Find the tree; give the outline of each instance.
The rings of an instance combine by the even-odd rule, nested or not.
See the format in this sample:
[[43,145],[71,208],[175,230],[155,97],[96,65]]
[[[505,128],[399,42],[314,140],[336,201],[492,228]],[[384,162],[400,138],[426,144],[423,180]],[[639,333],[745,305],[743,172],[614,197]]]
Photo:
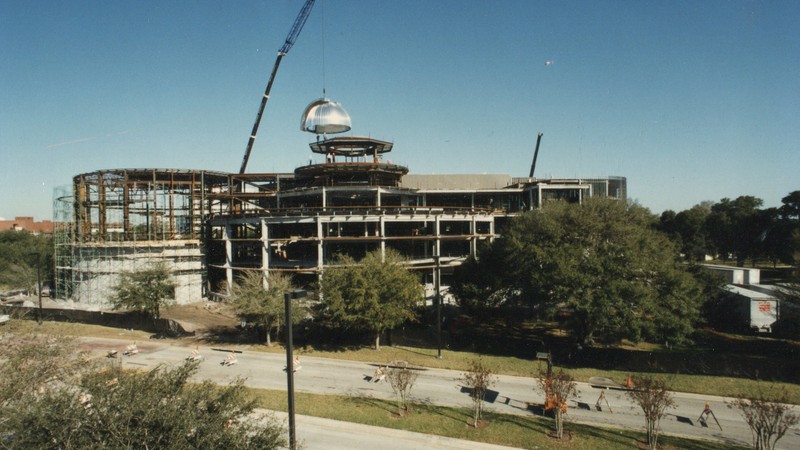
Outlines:
[[577,385],[572,376],[560,369],[555,373],[549,370],[546,372],[540,372],[538,379],[540,389],[545,393],[545,411],[552,411],[554,415],[554,420],[556,437],[560,440],[563,438],[564,424],[564,414],[567,411],[569,398],[577,395]]
[[[285,322],[285,316],[284,293],[293,289],[291,278],[284,274],[277,272],[270,272],[267,278],[265,288],[261,272],[254,271],[243,274],[239,281],[232,286],[230,300],[237,316],[241,319],[265,328],[267,346],[272,346],[271,337],[271,331],[280,329],[281,324]],[[293,320],[298,322],[302,319],[301,308],[292,302],[293,309],[292,314]]]
[[387,364],[386,377],[390,384],[397,398],[398,414],[401,416],[408,412],[409,396],[419,374],[408,367],[407,361],[394,361]]
[[373,332],[375,349],[380,351],[380,336],[384,331],[393,329],[406,321],[416,320],[416,308],[420,305],[423,298],[422,288],[417,277],[402,265],[402,257],[395,251],[388,249],[382,259],[380,251],[369,252],[359,263],[349,256],[340,256],[335,265],[326,269],[321,279],[320,288],[324,312],[333,323],[346,328]]
[[515,286],[506,281],[505,259],[498,246],[484,245],[479,248],[480,260],[470,256],[454,272],[449,291],[453,294],[459,306],[465,311],[474,315],[483,316],[486,311],[510,305],[516,291]]
[[479,361],[472,360],[468,362],[467,370],[460,379],[470,390],[470,398],[472,399],[474,410],[474,415],[473,426],[477,428],[482,415],[484,397],[489,388],[497,381],[490,369]]
[[[741,397],[736,398],[728,403],[729,407],[738,409],[751,430],[754,450],[773,450],[776,444],[792,426],[800,423],[800,415],[792,410],[792,408],[788,403],[788,396],[784,390],[777,393],[773,392],[767,393],[762,391],[753,399]],[[769,398],[774,400],[766,400]]]
[[22,336],[10,333],[0,335],[0,358],[3,362],[0,366],[0,436],[4,436],[16,429],[15,421],[20,411],[30,407],[37,401],[40,395],[53,386],[74,384],[83,372],[93,368],[95,364],[86,360],[81,352],[77,352],[73,341],[69,338],[40,335]]
[[[701,287],[680,262],[676,248],[664,234],[654,229],[656,218],[642,207],[610,199],[588,199],[583,205],[560,202],[546,203],[542,208],[514,218],[504,234],[479,255],[478,263],[463,270],[473,270],[455,277],[452,292],[465,292],[464,284],[482,283],[480,272],[485,271],[501,278],[489,286],[505,286],[500,290],[481,293],[488,298],[496,294],[503,297],[506,304],[528,303],[530,310],[548,318],[555,317],[559,311],[569,315],[569,326],[580,342],[589,343],[595,339],[614,342],[621,339],[684,342],[693,330],[699,313]],[[480,285],[471,290],[480,293]]]
[[762,216],[759,209],[763,204],[763,200],[750,196],[741,196],[732,201],[725,197],[711,207],[711,212],[706,221],[707,231],[712,243],[721,257],[727,260],[729,255],[733,256],[738,266],[743,266],[746,260],[759,255],[759,240],[769,228],[769,223],[765,223],[766,217]]
[[786,196],[781,199],[782,205],[780,208],[781,216],[787,219],[796,221],[800,221],[800,190],[797,190],[790,193]]
[[662,378],[658,377],[640,376],[642,377],[632,377],[633,389],[627,391],[626,395],[643,410],[646,424],[646,434],[647,442],[651,450],[656,450],[658,437],[660,429],[660,421],[666,414],[666,410],[675,407],[674,397],[667,384]]
[[0,386],[4,395],[0,433],[4,447],[14,449],[47,448],[80,449],[116,448],[121,449],[144,448],[178,449],[191,448],[265,448],[269,449],[282,448],[285,444],[282,427],[273,419],[254,415],[255,401],[249,398],[240,379],[227,386],[217,386],[208,381],[200,383],[188,382],[197,370],[197,362],[190,362],[171,370],[161,367],[145,372],[123,370],[115,364],[100,371],[102,365],[88,363],[77,356],[74,346],[63,340],[26,339],[19,346],[0,346],[5,363],[0,368],[5,376],[17,371],[32,378],[27,382],[19,382],[0,377]]
[[778,210],[778,218],[774,229],[767,238],[768,242],[778,260],[788,264],[794,265],[800,262],[800,190],[792,192],[788,195],[782,198],[782,205]]
[[48,285],[53,273],[53,244],[52,237],[44,235],[34,235],[27,232],[9,231],[0,232],[0,290],[11,289],[22,289],[32,292],[37,284],[37,268],[40,272],[43,285]]
[[681,251],[688,260],[697,261],[702,261],[706,255],[711,253],[711,249],[708,241],[708,237],[705,228],[705,222],[710,212],[711,206],[709,202],[703,202],[677,214],[675,218],[675,229],[681,240]]
[[138,310],[155,319],[159,318],[160,306],[167,305],[174,299],[175,291],[177,284],[172,277],[170,267],[164,262],[157,262],[131,272],[124,272],[119,275],[119,279],[113,290],[111,301],[114,309],[129,309]]

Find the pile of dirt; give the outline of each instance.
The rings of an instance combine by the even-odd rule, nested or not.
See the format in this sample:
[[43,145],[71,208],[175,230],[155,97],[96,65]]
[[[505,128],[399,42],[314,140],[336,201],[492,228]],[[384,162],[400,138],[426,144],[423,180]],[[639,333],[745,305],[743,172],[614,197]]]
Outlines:
[[161,312],[161,316],[166,319],[171,319],[177,322],[188,332],[202,333],[211,331],[216,332],[227,330],[232,330],[240,323],[233,312],[229,305],[221,303],[204,301],[203,302],[181,305],[175,305],[168,308],[163,308]]

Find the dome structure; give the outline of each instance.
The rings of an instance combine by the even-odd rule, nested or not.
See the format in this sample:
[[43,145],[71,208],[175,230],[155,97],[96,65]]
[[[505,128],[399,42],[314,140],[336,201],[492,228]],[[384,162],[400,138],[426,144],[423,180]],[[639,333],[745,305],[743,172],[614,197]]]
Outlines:
[[326,98],[321,98],[314,101],[307,106],[304,111],[301,120],[301,130],[304,131],[317,134],[334,134],[348,131],[352,128],[350,116],[338,102],[333,102]]

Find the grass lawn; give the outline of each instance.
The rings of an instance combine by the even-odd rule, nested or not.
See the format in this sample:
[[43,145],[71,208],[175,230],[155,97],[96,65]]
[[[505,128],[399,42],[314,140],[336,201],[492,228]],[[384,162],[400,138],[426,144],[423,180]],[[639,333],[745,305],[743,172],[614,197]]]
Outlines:
[[[472,426],[472,410],[465,408],[452,408],[423,404],[413,404],[410,413],[401,417],[394,402],[380,399],[357,397],[295,393],[295,413],[370,425],[529,449],[567,449],[571,450],[628,449],[644,446],[644,434],[625,430],[594,427],[569,423],[565,424],[565,441],[558,441],[548,436],[553,426],[552,420],[543,418],[508,415],[485,412],[482,423],[477,429]],[[676,449],[720,450],[735,448],[728,444],[663,436],[659,440],[663,450]],[[261,407],[285,412],[287,401],[285,391],[250,389]]]
[[79,323],[68,322],[50,321],[45,320],[40,326],[35,319],[29,320],[13,320],[3,325],[0,331],[12,333],[48,334],[53,335],[76,336],[86,336],[116,339],[133,339],[144,341],[149,339],[152,333],[140,330],[126,329]]

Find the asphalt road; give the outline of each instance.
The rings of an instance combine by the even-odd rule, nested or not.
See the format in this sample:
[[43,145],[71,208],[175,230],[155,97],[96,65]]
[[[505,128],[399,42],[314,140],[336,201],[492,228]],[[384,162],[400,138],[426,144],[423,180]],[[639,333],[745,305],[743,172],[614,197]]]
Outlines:
[[[747,446],[751,444],[751,432],[737,411],[727,407],[724,398],[697,394],[675,393],[676,406],[661,423],[662,432],[669,434],[702,439],[710,439]],[[369,381],[375,369],[374,365],[368,363],[301,356],[301,368],[295,375],[295,388],[297,392],[346,395],[390,399],[395,398],[389,383],[373,383]],[[228,353],[212,347],[199,347],[203,359],[198,374],[199,378],[224,383],[238,376],[245,377],[247,386],[279,390],[286,389],[285,355],[244,351],[237,353],[238,364],[231,366],[220,365]],[[644,431],[644,420],[640,409],[629,401],[622,390],[596,388],[579,382],[577,398],[571,402],[567,416],[567,421]],[[542,403],[544,395],[536,386],[536,379],[501,375],[494,386],[486,409],[501,413],[533,416],[541,413],[531,403]],[[411,400],[447,406],[471,406],[471,400],[458,381],[462,372],[440,369],[425,369],[421,371],[411,393]],[[143,369],[161,364],[181,364],[193,348],[166,344],[158,341],[138,342],[140,353],[132,357],[120,357],[126,367]],[[365,448],[476,448],[451,444],[434,445],[429,435],[426,442],[414,441],[394,447],[387,447],[385,439],[372,446],[360,440],[358,445],[344,441],[342,449]],[[89,338],[84,341],[99,357],[111,349],[123,350],[131,341]],[[778,444],[779,449],[800,449],[800,427],[793,427]],[[307,440],[309,448],[330,448],[331,441],[320,440],[321,447],[311,444],[316,438],[303,434],[303,422],[318,423],[310,418],[298,419],[298,438]],[[708,401],[722,429],[710,418],[706,426],[697,420]],[[603,403],[601,411],[594,407],[602,390],[609,404]],[[343,438],[356,431],[331,425]],[[375,431],[367,431],[365,436],[376,436]],[[380,433],[391,432],[380,428]]]

